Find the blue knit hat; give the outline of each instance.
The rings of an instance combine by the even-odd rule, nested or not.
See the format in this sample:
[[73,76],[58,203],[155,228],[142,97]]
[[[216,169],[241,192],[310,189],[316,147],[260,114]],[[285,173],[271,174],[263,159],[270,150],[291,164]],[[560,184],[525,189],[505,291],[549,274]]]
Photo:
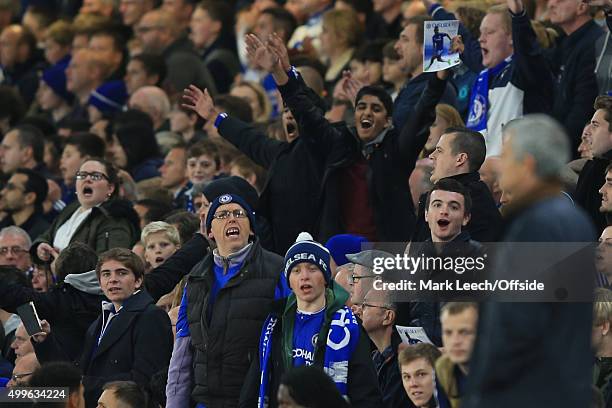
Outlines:
[[365,238],[360,236],[349,234],[340,234],[332,237],[326,242],[325,247],[330,251],[331,255],[337,266],[341,266],[350,262],[345,255],[361,252],[362,250],[362,244],[370,242]]
[[100,86],[94,91],[92,92],[88,101],[88,104],[92,105],[99,109],[102,112],[115,112],[122,111],[127,100],[128,96],[126,87],[124,82],[120,80],[113,80],[105,83]]
[[330,252],[321,244],[313,240],[313,237],[307,232],[303,232],[298,235],[295,243],[289,248],[285,256],[285,276],[289,286],[289,274],[293,267],[300,263],[306,262],[313,264],[319,268],[323,274],[327,285],[329,285],[331,280]]
[[66,75],[65,71],[70,60],[68,59],[58,63],[44,70],[42,74],[42,79],[56,94],[69,103],[72,103],[74,99],[74,95],[66,89]]
[[224,194],[214,199],[210,204],[207,215],[206,222],[206,229],[208,233],[210,231],[213,218],[216,211],[220,206],[225,205],[231,203],[235,203],[239,205],[246,211],[248,218],[250,222],[251,229],[255,230],[255,213],[243,198],[236,194]]

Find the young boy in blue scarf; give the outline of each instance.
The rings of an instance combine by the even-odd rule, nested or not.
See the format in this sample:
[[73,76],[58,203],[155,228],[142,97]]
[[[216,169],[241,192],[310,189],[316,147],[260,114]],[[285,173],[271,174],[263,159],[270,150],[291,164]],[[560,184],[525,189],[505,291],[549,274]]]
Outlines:
[[278,407],[276,392],[282,375],[293,367],[312,365],[320,367],[331,377],[341,394],[350,401],[353,407],[380,407],[382,403],[377,383],[376,374],[371,358],[368,338],[350,309],[345,304],[350,295],[339,286],[335,286],[331,278],[330,253],[324,246],[314,241],[309,233],[301,233],[294,245],[290,247],[285,257],[285,276],[293,293],[286,298],[278,301],[262,327],[258,357],[254,359],[241,394],[240,407]]

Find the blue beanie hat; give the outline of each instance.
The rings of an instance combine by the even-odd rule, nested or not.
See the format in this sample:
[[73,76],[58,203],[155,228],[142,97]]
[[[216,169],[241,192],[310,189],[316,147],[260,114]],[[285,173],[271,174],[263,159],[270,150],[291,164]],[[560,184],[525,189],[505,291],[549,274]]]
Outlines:
[[56,94],[69,103],[72,103],[74,99],[74,95],[66,89],[66,75],[65,71],[69,63],[69,59],[66,59],[44,70],[42,74],[42,79]]
[[214,199],[210,204],[209,207],[206,220],[206,231],[209,232],[210,231],[213,218],[216,211],[220,206],[225,205],[231,203],[235,203],[239,205],[246,211],[252,230],[256,229],[255,228],[255,213],[243,198],[236,194],[223,194]]
[[92,105],[99,109],[102,112],[113,112],[122,111],[127,100],[128,96],[126,87],[124,82],[120,80],[113,80],[105,83],[100,86],[94,91],[92,92],[88,101],[88,104]]
[[361,252],[362,250],[362,244],[370,242],[365,238],[360,236],[349,234],[340,234],[332,237],[328,240],[325,246],[330,252],[337,266],[341,266],[350,262],[345,255]]
[[285,256],[285,276],[290,287],[289,278],[289,273],[295,265],[306,262],[313,264],[319,268],[323,274],[327,285],[329,285],[331,280],[330,252],[321,244],[313,240],[313,238],[308,232],[301,232],[298,236],[295,243],[289,248]]

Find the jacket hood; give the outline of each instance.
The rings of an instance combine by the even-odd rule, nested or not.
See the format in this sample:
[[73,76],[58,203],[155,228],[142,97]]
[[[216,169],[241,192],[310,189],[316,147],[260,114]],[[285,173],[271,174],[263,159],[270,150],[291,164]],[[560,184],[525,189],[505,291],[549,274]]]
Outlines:
[[[330,287],[326,288],[325,294],[326,298],[326,319],[329,319],[334,313],[345,305],[351,295],[341,286],[336,284],[332,281]],[[294,292],[292,292],[287,299],[283,313],[284,315],[295,308],[297,308],[297,299]]]
[[136,231],[140,231],[140,221],[138,215],[133,208],[132,203],[126,200],[120,199],[112,199],[101,204],[100,208],[113,218],[126,218],[132,225]]
[[64,282],[70,285],[76,289],[92,295],[103,295],[103,292],[100,286],[95,269],[87,272],[78,274],[69,274],[64,278]]

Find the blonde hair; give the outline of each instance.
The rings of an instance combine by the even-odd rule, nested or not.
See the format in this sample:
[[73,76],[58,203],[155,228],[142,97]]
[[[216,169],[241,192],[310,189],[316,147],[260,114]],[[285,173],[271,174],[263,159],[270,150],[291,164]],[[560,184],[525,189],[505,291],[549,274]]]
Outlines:
[[351,9],[341,10],[332,9],[326,12],[323,16],[322,24],[334,31],[337,36],[344,38],[348,47],[355,47],[359,45],[363,32],[363,27],[357,16],[356,12]]
[[593,305],[593,323],[595,326],[600,325],[607,321],[612,322],[612,291],[608,289],[604,288],[597,288],[595,291],[595,295]]
[[511,16],[506,5],[496,5],[488,9],[486,14],[497,14],[501,16],[502,24],[504,30],[506,34],[512,34],[512,23]]
[[58,20],[49,26],[46,32],[46,39],[51,40],[61,46],[71,46],[74,35],[74,30],[72,24],[64,20]]
[[260,123],[266,123],[269,119],[271,115],[272,111],[272,106],[267,95],[265,90],[259,83],[252,81],[241,81],[231,86],[231,90],[240,87],[245,87],[251,89],[256,95],[257,101],[261,108],[261,114],[257,117],[255,117],[255,112],[252,112],[254,121]]
[[146,242],[148,237],[153,234],[158,233],[164,233],[166,237],[173,245],[180,246],[180,238],[179,233],[176,227],[166,222],[162,221],[153,221],[145,226],[142,231],[141,235],[141,239],[142,243],[146,246]]
[[448,127],[463,127],[464,123],[458,111],[453,106],[446,104],[438,104],[435,108],[436,115],[448,122]]

